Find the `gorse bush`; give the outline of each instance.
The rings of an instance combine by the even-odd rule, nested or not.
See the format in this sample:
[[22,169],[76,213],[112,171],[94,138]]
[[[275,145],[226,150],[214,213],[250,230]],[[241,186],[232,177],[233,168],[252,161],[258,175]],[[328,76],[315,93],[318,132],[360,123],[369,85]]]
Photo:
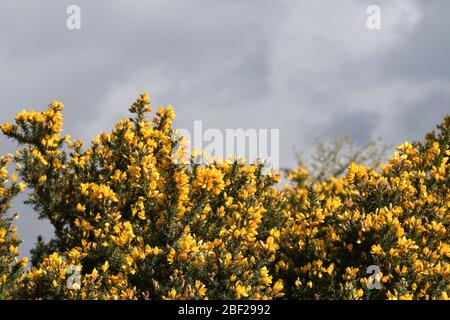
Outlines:
[[19,254],[18,249],[20,242],[17,238],[15,228],[11,226],[12,218],[5,216],[7,211],[10,207],[12,198],[25,188],[24,183],[17,183],[17,179],[14,174],[12,178],[13,182],[8,185],[8,175],[7,164],[11,161],[11,156],[6,156],[0,157],[0,299],[13,298],[12,294],[17,286],[17,281],[21,275],[22,269],[27,263],[27,259],[25,257],[19,262],[17,258]]
[[[450,117],[446,117],[437,135],[433,132],[426,137],[425,143],[403,144],[386,165],[381,165],[381,171],[351,163],[344,178],[337,179],[332,177],[327,181],[308,185],[308,173],[301,169],[292,170],[287,177],[293,182],[284,191],[287,201],[283,202],[289,220],[281,229],[278,269],[277,274],[288,282],[289,296],[300,298],[340,298],[353,299],[366,298],[391,299],[434,298],[447,299],[450,286],[450,246],[449,242],[450,200],[450,178],[448,161],[450,154]],[[380,267],[381,273],[377,274],[378,279],[367,278],[366,269],[372,265]],[[366,282],[371,280],[379,280],[382,287],[378,290],[369,290]]]
[[[159,108],[151,121],[147,116],[151,111],[148,94],[141,94],[130,108],[131,118],[121,120],[110,133],[102,133],[86,147],[81,142],[62,135],[62,103],[54,100],[44,112],[22,112],[17,115],[15,123],[2,125],[2,132],[20,145],[13,158],[22,183],[18,184],[14,176],[12,186],[7,186],[6,158],[2,158],[0,181],[0,297],[30,299],[384,299],[447,299],[450,292],[450,255],[449,232],[450,180],[448,159],[450,155],[450,117],[446,117],[438,132],[427,135],[424,143],[403,144],[389,162],[378,169],[350,163],[345,175],[309,179],[306,169],[298,168],[288,172],[289,184],[279,189],[280,173],[265,171],[263,163],[247,163],[239,159],[207,161],[200,165],[194,152],[187,163],[174,161],[174,157],[185,152],[171,124],[175,116],[172,107]],[[47,219],[55,228],[55,237],[46,243],[40,238],[33,252],[31,269],[24,269],[27,260],[17,261],[17,241],[9,220],[4,216],[11,198],[26,186],[30,191],[27,201],[42,219]],[[365,274],[368,266],[378,266],[381,273]],[[378,282],[382,285],[377,289],[370,286]]]
[[[118,123],[111,134],[103,133],[94,140],[91,146],[84,150],[81,141],[71,142],[60,134],[62,128],[61,103],[54,101],[46,112],[20,113],[16,119],[16,125],[3,127],[5,133],[24,146],[14,156],[20,167],[19,172],[23,180],[32,191],[28,200],[41,217],[48,219],[55,226],[56,236],[47,246],[42,244],[34,257],[35,265],[24,277],[19,292],[23,298],[97,298],[104,299],[146,297],[154,299],[169,298],[214,298],[218,299],[251,298],[273,298],[283,296],[283,283],[272,279],[266,266],[275,259],[275,248],[269,232],[271,222],[262,216],[274,214],[279,204],[279,195],[271,185],[279,181],[279,175],[263,175],[261,163],[248,166],[238,161],[228,162],[214,162],[205,166],[174,164],[172,152],[177,142],[171,124],[175,116],[172,108],[160,109],[152,122],[145,118],[149,111],[147,94],[143,94],[129,109],[133,116]],[[70,290],[66,287],[67,269],[72,264],[83,270],[81,290]],[[268,231],[258,233],[259,228]]]

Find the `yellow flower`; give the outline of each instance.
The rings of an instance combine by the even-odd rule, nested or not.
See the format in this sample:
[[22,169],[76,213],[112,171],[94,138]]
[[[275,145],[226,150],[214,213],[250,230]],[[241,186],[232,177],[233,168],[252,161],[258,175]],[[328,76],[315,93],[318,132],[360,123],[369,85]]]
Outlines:
[[175,299],[177,294],[177,291],[176,290],[172,288],[169,292],[168,297],[171,299]]
[[79,212],[85,212],[86,210],[86,206],[79,203],[78,203],[76,207],[76,210]]
[[23,182],[20,182],[19,185],[19,189],[21,192],[25,190],[26,186]]
[[18,247],[16,246],[11,245],[9,248],[9,252],[14,255],[17,255],[18,253]]
[[106,262],[101,266],[103,267],[101,267],[103,272],[105,272],[109,269],[109,265],[108,261],[104,261]]
[[359,298],[362,298],[364,294],[364,291],[362,289],[358,289],[356,292],[356,296]]
[[39,184],[43,184],[47,181],[47,177],[48,176],[44,175],[40,177],[39,180]]
[[55,111],[62,111],[64,109],[64,105],[58,100],[53,100],[49,105],[49,107]]
[[197,280],[195,282],[195,286],[197,289],[198,294],[202,299],[206,294],[206,292],[207,290],[205,286],[201,281]]
[[238,281],[236,284],[235,289],[235,293],[236,299],[247,298],[249,295],[248,290],[249,292],[249,288],[244,286],[241,281]]
[[95,279],[98,277],[98,272],[96,268],[95,267],[92,271],[91,276],[94,280]]
[[412,300],[414,296],[413,297],[413,293],[406,293],[402,295],[399,298],[399,300]]
[[28,259],[27,257],[23,257],[21,260],[21,265],[24,269],[28,263]]
[[5,167],[1,167],[0,170],[0,177],[5,177],[8,173],[8,171]]
[[148,93],[144,92],[140,95],[140,99],[143,104],[147,104],[151,103],[149,101],[149,97]]
[[269,236],[267,239],[266,243],[263,245],[264,249],[268,250],[270,252],[275,252],[279,247],[275,240],[272,236]]
[[144,210],[140,210],[138,213],[138,218],[142,220],[145,220],[146,219],[145,212]]
[[176,254],[176,252],[174,248],[171,248],[167,256],[167,260],[169,264],[172,264],[174,260],[174,258]]
[[382,255],[384,253],[382,247],[378,244],[376,245],[372,245],[371,252],[371,254],[378,255]]
[[12,125],[8,123],[5,123],[0,127],[4,134],[7,135],[11,132],[13,127]]
[[269,275],[269,272],[266,266],[264,266],[261,270],[260,274],[261,278],[261,279],[266,286],[270,285],[272,282],[272,276]]
[[342,276],[343,280],[349,280],[354,278],[358,272],[360,268],[348,267],[344,270],[347,272],[343,275]]
[[213,168],[202,168],[204,167],[198,169],[196,178],[193,183],[193,189],[202,189],[208,192],[210,191],[217,195],[222,191],[225,186],[223,179],[223,174],[220,170]]
[[89,184],[87,183],[81,183],[80,186],[81,195],[82,193],[84,196],[88,196],[89,194]]
[[284,296],[284,292],[283,294],[282,291],[284,287],[283,280],[280,279],[279,278],[275,284],[274,283],[273,290],[275,297],[280,297]]

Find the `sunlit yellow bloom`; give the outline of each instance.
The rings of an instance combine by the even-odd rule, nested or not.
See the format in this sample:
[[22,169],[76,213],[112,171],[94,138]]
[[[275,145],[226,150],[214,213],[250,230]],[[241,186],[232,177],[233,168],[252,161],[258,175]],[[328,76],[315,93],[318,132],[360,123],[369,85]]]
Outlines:
[[105,272],[109,269],[109,265],[108,261],[105,261],[105,262],[102,266],[101,268],[103,272]]
[[248,290],[249,292],[249,288],[244,286],[242,283],[243,282],[238,281],[236,284],[235,289],[235,293],[236,299],[247,298],[249,295]]

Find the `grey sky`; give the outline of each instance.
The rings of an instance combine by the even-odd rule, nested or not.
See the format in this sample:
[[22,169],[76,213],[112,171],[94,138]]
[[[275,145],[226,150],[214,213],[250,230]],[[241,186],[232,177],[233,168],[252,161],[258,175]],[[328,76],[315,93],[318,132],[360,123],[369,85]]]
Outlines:
[[[24,108],[44,109],[51,100],[58,97],[65,105],[65,132],[77,138],[88,139],[102,131],[110,129],[115,121],[127,115],[127,108],[140,91],[148,90],[154,106],[173,104],[177,113],[176,126],[191,130],[194,120],[203,120],[204,128],[280,128],[280,158],[282,166],[294,166],[293,147],[307,152],[315,138],[326,138],[337,132],[352,133],[358,144],[379,136],[389,144],[420,138],[437,124],[450,109],[450,41],[448,37],[450,29],[450,2],[443,0],[426,1],[302,0],[260,1],[226,0],[86,1],[26,1],[4,0],[0,5],[0,122],[9,121]],[[51,229],[45,222],[37,221],[32,210],[21,205],[19,199],[14,207],[22,214],[18,221],[19,235],[25,242],[22,246],[22,253],[29,251],[38,233],[49,234]],[[72,4],[80,5],[82,30],[71,31],[66,28],[66,8]],[[366,7],[372,4],[381,6],[381,30],[371,31],[366,28]],[[0,137],[0,153],[12,150],[12,146]]]

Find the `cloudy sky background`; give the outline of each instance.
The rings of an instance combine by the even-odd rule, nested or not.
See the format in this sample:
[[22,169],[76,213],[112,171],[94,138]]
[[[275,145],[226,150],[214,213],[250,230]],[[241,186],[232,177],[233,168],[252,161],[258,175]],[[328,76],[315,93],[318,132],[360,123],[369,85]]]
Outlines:
[[[148,90],[154,107],[172,104],[177,112],[176,127],[192,129],[194,120],[203,120],[203,128],[271,128],[280,129],[280,166],[291,166],[295,164],[292,147],[308,152],[313,141],[318,138],[326,139],[337,133],[351,133],[358,144],[380,137],[387,143],[398,144],[406,140],[418,139],[435,126],[450,109],[450,18],[450,1],[441,0],[425,1],[405,0],[401,1],[351,0],[334,1],[268,0],[249,1],[241,0],[173,0],[31,1],[2,0],[0,6],[0,122],[11,121],[23,108],[43,110],[52,99],[60,99],[65,105],[65,133],[88,140],[98,133],[112,128],[114,122],[127,115],[128,107],[140,91]],[[20,252],[26,255],[38,234],[51,235],[51,227],[44,221],[38,221],[34,212],[19,203],[24,199],[17,199],[14,209],[20,211],[21,217],[16,223],[23,243]],[[67,30],[66,25],[66,7],[76,3],[81,9],[81,30]],[[371,31],[366,28],[366,8],[373,4],[381,7],[381,30]],[[14,150],[11,144],[0,137],[1,154]]]

